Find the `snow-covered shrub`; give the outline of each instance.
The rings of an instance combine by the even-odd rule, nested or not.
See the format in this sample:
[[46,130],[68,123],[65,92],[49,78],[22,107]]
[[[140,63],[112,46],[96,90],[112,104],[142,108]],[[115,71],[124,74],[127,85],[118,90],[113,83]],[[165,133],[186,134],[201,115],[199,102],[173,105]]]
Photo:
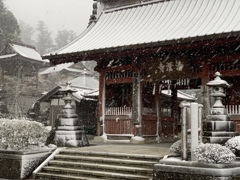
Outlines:
[[206,144],[201,144],[193,151],[194,155],[198,158],[199,161],[201,161],[209,163],[230,163],[234,160],[236,159],[235,153],[234,155],[231,150],[227,148],[226,147],[219,144],[212,144],[208,143]]
[[22,119],[21,120],[15,119],[0,119],[0,148],[4,149],[21,150],[28,149],[33,143],[35,147],[37,147],[43,145],[49,135],[49,129],[46,128],[43,124],[33,121]]
[[[169,149],[170,152],[180,155],[182,154],[181,140],[179,140],[177,141],[171,145],[171,147]],[[188,140],[187,147],[189,153],[191,149],[191,147],[190,140]]]
[[235,155],[237,151],[240,150],[240,136],[235,136],[237,137],[234,137],[230,139],[225,143],[225,147],[229,148]]

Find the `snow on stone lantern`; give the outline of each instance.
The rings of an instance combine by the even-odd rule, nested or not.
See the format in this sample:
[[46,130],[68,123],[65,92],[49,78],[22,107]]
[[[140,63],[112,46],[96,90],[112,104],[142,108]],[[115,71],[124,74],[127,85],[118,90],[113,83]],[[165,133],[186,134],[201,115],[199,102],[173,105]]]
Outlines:
[[230,121],[229,117],[226,113],[226,111],[222,101],[223,98],[226,97],[226,89],[230,87],[230,86],[226,81],[221,79],[221,75],[218,71],[215,74],[215,79],[206,84],[210,88],[211,92],[210,96],[214,98],[214,103],[210,111],[210,115],[207,116],[207,120],[203,125],[204,132],[203,135],[203,141],[211,143],[215,143],[224,144],[227,140],[236,135],[238,134],[234,132],[234,122]]
[[229,88],[230,86],[226,81],[221,79],[220,77],[223,76],[218,72],[216,72],[215,75],[215,79],[206,84],[210,87],[211,92],[210,96],[212,96],[213,97],[215,101],[211,109],[210,116],[211,118],[211,115],[220,115],[220,116],[213,116],[213,118],[215,118],[223,120],[227,120],[227,116],[222,116],[221,115],[225,115],[225,109],[222,103],[222,98],[226,97],[226,88]]
[[63,92],[64,96],[62,99],[64,100],[65,104],[64,108],[63,106],[62,114],[58,121],[58,124],[56,128],[54,141],[57,146],[60,147],[78,147],[82,146],[89,145],[88,140],[86,136],[83,128],[77,114],[76,115],[75,110],[72,106],[71,103],[73,99],[72,98],[72,93],[76,92],[78,91],[74,89],[69,85],[72,84],[68,82],[66,87],[61,88],[59,91]]

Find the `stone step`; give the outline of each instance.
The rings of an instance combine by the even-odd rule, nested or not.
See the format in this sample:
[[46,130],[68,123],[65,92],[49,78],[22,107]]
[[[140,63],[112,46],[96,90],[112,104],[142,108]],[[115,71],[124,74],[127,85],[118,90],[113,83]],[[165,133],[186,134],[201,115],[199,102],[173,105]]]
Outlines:
[[130,167],[128,166],[120,166],[105,164],[88,163],[80,162],[70,162],[62,161],[52,160],[49,162],[49,166],[62,167],[75,168],[79,169],[84,169],[88,170],[92,169],[96,170],[96,169],[100,171],[101,169],[102,171],[117,172],[129,173],[140,174],[144,175],[147,174],[152,175],[154,169],[150,168]]
[[120,153],[96,152],[82,151],[78,149],[73,149],[69,149],[61,150],[59,154],[55,155],[53,160],[50,160],[47,165],[43,167],[41,172],[37,173],[36,179],[87,179],[85,180],[92,179],[92,180],[99,179],[110,179],[114,180],[117,179],[124,180],[128,179],[139,180],[147,180],[152,179],[153,175],[153,165],[159,162],[162,157],[147,155],[140,155]]
[[132,154],[120,153],[116,153],[98,152],[85,151],[69,150],[63,150],[59,153],[62,155],[66,155],[83,156],[100,157],[110,157],[114,158],[129,159],[141,160],[148,161],[153,161],[158,162],[161,158],[162,157],[150,155],[142,155]]
[[59,174],[55,174],[49,173],[42,172],[38,173],[36,178],[38,179],[39,178],[47,180],[45,179],[52,179],[50,180],[54,179],[59,180],[57,179],[73,180],[100,180],[97,178],[87,177],[81,176],[83,177],[78,176],[68,175]]
[[51,166],[45,166],[47,167],[43,167],[43,172],[48,173],[54,174],[69,175],[73,176],[71,175],[77,176],[77,175],[81,177],[82,175],[85,176],[87,175],[90,179],[90,177],[96,178],[100,178],[102,179],[103,177],[108,179],[109,178],[125,179],[142,180],[148,180],[152,178],[152,176],[148,176],[131,174],[118,173],[101,171],[93,170],[71,169],[73,168],[63,168]]
[[64,155],[60,154],[55,156],[55,160],[59,160],[66,161],[74,162],[78,161],[85,162],[92,162],[106,164],[113,164],[124,165],[142,167],[152,167],[153,165],[154,164],[158,162],[156,161],[152,161],[136,160],[116,158],[109,157],[111,158],[105,157],[101,157],[83,156],[78,155],[80,156]]

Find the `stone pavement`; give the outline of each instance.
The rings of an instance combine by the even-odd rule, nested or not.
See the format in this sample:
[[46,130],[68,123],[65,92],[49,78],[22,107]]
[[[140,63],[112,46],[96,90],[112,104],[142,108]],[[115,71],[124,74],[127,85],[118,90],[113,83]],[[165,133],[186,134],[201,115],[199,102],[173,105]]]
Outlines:
[[98,142],[90,141],[90,146],[83,147],[77,148],[66,148],[70,150],[71,149],[81,151],[98,152],[115,153],[134,154],[152,155],[155,156],[163,157],[163,156],[171,154],[169,151],[169,147],[173,144],[171,143],[153,143],[139,144],[119,143],[102,143]]

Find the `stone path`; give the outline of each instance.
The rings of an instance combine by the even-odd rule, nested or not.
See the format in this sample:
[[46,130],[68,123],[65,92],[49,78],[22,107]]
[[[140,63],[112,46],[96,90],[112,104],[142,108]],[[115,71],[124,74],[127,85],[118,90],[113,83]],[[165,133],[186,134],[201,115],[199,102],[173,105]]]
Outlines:
[[73,149],[72,150],[96,152],[101,152],[118,153],[137,154],[151,155],[163,157],[164,156],[170,154],[169,149],[172,143],[168,143],[150,144],[136,144],[116,143],[97,143],[93,141],[91,143],[90,141],[90,146],[78,148],[66,148],[69,150]]

